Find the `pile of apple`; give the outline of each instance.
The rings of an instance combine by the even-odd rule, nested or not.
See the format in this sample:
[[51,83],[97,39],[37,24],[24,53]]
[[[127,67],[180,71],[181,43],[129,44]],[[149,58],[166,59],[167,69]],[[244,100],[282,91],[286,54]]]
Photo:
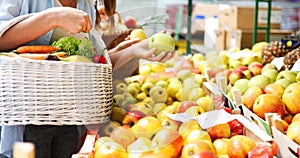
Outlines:
[[242,94],[242,102],[245,106],[251,110],[258,116],[265,119],[265,113],[277,113],[281,117],[283,125],[285,131],[289,131],[287,136],[298,143],[300,143],[299,138],[296,139],[296,136],[299,131],[300,127],[300,121],[293,121],[293,125],[289,126],[292,122],[293,118],[300,114],[300,102],[299,98],[300,94],[300,72],[295,72],[288,70],[278,70],[273,64],[269,63],[264,65],[258,62],[252,62],[248,67],[244,66],[240,66],[233,70],[226,70],[229,89],[227,95],[230,99],[233,99],[232,94],[233,90],[239,90]]
[[[202,55],[195,55],[195,57],[187,58],[178,57],[175,61],[170,60],[169,62],[164,64],[152,62],[142,64],[139,70],[140,74],[128,78],[122,83],[118,83],[115,88],[114,101],[114,105],[112,109],[111,121],[101,125],[98,132],[99,136],[94,145],[93,155],[95,158],[108,157],[141,157],[145,158],[150,157],[180,157],[184,158],[193,157],[245,157],[251,153],[253,156],[259,150],[257,144],[247,136],[243,135],[243,125],[236,120],[221,124],[216,125],[207,129],[202,129],[195,119],[185,122],[171,119],[168,115],[185,113],[193,116],[197,116],[209,111],[217,109],[214,100],[206,92],[202,86],[203,76],[200,71],[195,71],[193,64],[203,62],[204,59]],[[230,108],[224,108],[227,112],[231,113]],[[270,153],[272,156],[276,153]],[[266,147],[271,149],[271,146]]]

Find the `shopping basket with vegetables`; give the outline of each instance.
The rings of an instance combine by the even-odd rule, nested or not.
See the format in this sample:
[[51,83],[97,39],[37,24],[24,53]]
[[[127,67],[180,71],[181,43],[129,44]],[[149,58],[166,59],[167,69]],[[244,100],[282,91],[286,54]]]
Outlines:
[[[78,41],[68,37],[65,44],[58,42],[49,47],[39,46],[32,46],[19,48],[15,52],[1,53],[0,60],[0,125],[25,125],[29,124],[42,125],[72,125],[95,124],[102,123],[109,120],[112,103],[112,66],[106,50],[102,50],[101,55],[93,49],[89,40],[82,40]],[[98,63],[92,62],[96,55],[100,56],[105,59],[105,63]],[[60,48],[51,53],[41,50],[51,49],[51,47],[57,47]],[[78,42],[75,46],[67,42],[75,43]],[[23,51],[27,49],[31,51]]]

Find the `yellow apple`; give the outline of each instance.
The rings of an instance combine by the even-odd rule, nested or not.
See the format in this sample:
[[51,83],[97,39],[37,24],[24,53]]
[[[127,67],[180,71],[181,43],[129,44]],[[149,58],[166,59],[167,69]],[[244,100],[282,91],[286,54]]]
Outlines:
[[264,88],[264,92],[267,94],[272,94],[276,95],[280,98],[281,98],[284,92],[285,88],[281,85],[277,83],[273,83],[266,85]]
[[250,86],[242,96],[242,102],[248,109],[252,110],[255,99],[262,94],[264,94],[264,93],[263,89],[258,86],[251,86],[251,88]]
[[135,29],[131,31],[130,35],[130,39],[132,39],[139,38],[140,40],[141,41],[147,38],[147,36],[143,29]]
[[184,143],[185,145],[192,141],[197,140],[206,140],[211,142],[212,141],[210,135],[208,134],[209,133],[203,130],[195,129],[194,130],[190,130],[192,131],[188,133],[184,138]]
[[219,138],[221,139],[216,139],[213,143],[214,146],[216,150],[217,156],[222,157],[222,156],[226,156],[227,155],[228,157],[228,151],[227,153],[228,147],[228,142],[231,140],[228,138]]
[[253,112],[260,117],[264,119],[265,119],[265,113],[276,113],[282,117],[284,117],[283,116],[285,112],[285,105],[283,101],[277,96],[273,94],[263,94],[259,96],[255,99],[255,101],[253,107]]
[[98,149],[95,153],[94,157],[97,158],[127,158],[127,154],[126,150],[123,146],[118,143],[117,143],[114,141],[109,141],[100,145]]
[[137,138],[142,137],[148,138],[149,139],[162,128],[161,123],[156,117],[152,116],[148,116],[141,118],[133,127],[132,125],[132,130],[133,130]]
[[210,111],[215,109],[214,103],[210,96],[208,95],[201,97],[200,98],[196,100],[196,104],[204,109],[205,112]]
[[112,132],[110,136],[114,141],[120,144],[126,149],[127,149],[128,145],[132,143],[136,140],[136,137],[132,129],[128,126],[120,126],[116,128],[112,131]]
[[152,151],[152,150],[151,146],[152,142],[151,140],[144,137],[141,137],[137,139],[127,147],[128,157],[133,158],[138,158],[144,153],[146,153]]
[[287,134],[286,134],[288,138],[292,139],[294,141],[299,144],[300,144],[300,137],[299,133],[300,127],[300,121],[293,121],[289,126],[287,130]]
[[181,135],[185,138],[190,132],[196,129],[201,130],[202,130],[200,126],[196,120],[191,120],[187,122],[184,122],[180,125],[178,130]]
[[151,146],[154,151],[154,153],[162,153],[168,156],[169,157],[179,157],[181,150],[183,146],[183,139],[179,132],[173,129],[169,128],[163,128],[157,132],[154,136],[152,140],[152,144]]
[[229,142],[228,143],[227,154],[228,152],[229,157],[243,158],[247,157],[248,152],[256,146],[253,140],[248,137],[244,135],[236,135],[231,137]]
[[300,113],[300,97],[299,99],[300,93],[300,83],[298,82],[290,84],[285,90],[282,96],[282,100],[285,104],[288,112],[293,115]]
[[196,141],[192,141],[185,145],[184,146],[182,150],[182,152],[181,157],[184,158],[190,158],[196,155],[202,151],[210,151],[215,154],[216,154],[216,151],[212,143],[208,141],[204,140],[194,140]]

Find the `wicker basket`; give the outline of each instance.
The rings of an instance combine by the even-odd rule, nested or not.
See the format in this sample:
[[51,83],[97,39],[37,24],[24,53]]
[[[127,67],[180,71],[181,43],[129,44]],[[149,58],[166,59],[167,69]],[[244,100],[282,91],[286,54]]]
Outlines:
[[[68,62],[40,60],[33,60],[29,59],[0,56],[0,125],[25,125],[29,124],[42,125],[73,125],[96,124],[108,121],[110,118],[112,102],[112,66],[109,60],[109,64],[101,64],[77,62]],[[108,56],[106,53],[106,58],[109,59]]]

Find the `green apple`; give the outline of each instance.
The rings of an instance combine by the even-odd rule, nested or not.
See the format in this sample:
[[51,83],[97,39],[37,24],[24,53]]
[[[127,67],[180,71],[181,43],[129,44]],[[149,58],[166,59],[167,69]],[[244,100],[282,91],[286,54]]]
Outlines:
[[278,80],[284,78],[288,79],[290,82],[291,83],[295,82],[296,80],[296,73],[293,72],[288,70],[286,70],[279,72],[279,74],[277,76],[276,80]]
[[272,83],[276,81],[277,75],[280,73],[275,69],[268,69],[264,71],[263,70],[262,75],[264,75],[270,78],[270,79]]
[[167,88],[168,86],[168,82],[163,80],[161,80],[157,82],[156,81],[155,85],[158,85],[164,88]]
[[174,99],[177,97],[175,96],[178,91],[179,93],[179,91],[182,87],[182,83],[178,80],[173,80],[169,82],[167,89],[167,91],[170,97],[172,97]]
[[116,86],[116,94],[121,94],[125,92],[127,92],[127,84],[123,83],[118,83]]
[[240,90],[243,95],[244,93],[248,88],[248,86],[249,80],[247,79],[243,78],[241,79],[240,79],[235,82],[233,87],[234,87],[239,90]]
[[199,87],[195,87],[194,89],[193,87],[189,94],[188,99],[190,101],[197,101],[197,99],[204,96],[205,94],[205,93],[203,89]]
[[190,78],[194,76],[193,72],[191,70],[187,69],[183,69],[179,71],[178,71],[176,75],[179,80],[183,82],[186,78]]
[[298,72],[296,76],[296,81],[299,82],[300,80],[300,72]]
[[277,83],[281,85],[285,88],[291,83],[288,79],[284,78],[277,80],[273,83]]
[[273,69],[277,70],[276,66],[274,64],[268,63],[264,65],[261,71],[262,72],[263,72],[268,69]]
[[141,91],[147,94],[148,95],[150,90],[154,85],[154,84],[150,82],[146,82],[142,84],[141,87]]
[[153,35],[152,35],[149,40],[148,47],[149,45],[149,49],[155,48],[157,49],[155,53],[155,55],[157,55],[164,51],[165,52],[173,52],[175,48],[175,41],[170,35],[163,33],[157,33]]
[[168,96],[166,88],[161,87],[161,86],[156,85],[154,86],[150,89],[149,95],[155,103],[165,103],[167,100]]
[[242,62],[240,60],[236,59],[231,59],[230,57],[229,62],[229,69],[232,70],[233,70],[241,66],[242,66]]
[[253,77],[249,80],[248,84],[248,88],[249,87],[256,85],[263,89],[264,89],[264,88],[266,85],[271,83],[271,79],[269,77],[262,75],[257,75]]

